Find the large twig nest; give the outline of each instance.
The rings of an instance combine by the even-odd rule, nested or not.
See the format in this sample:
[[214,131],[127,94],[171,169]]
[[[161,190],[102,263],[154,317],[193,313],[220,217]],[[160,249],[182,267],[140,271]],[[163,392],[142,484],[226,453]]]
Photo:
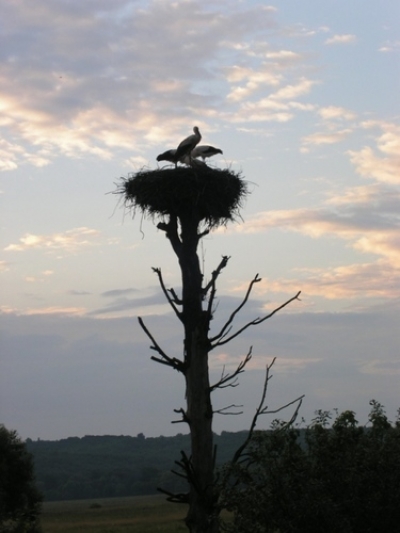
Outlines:
[[222,170],[199,164],[195,167],[187,167],[169,168],[146,171],[142,170],[126,178],[122,178],[117,192],[123,195],[125,206],[135,212],[139,208],[145,216],[155,216],[176,215],[181,219],[189,216],[197,218],[198,222],[204,221],[208,225],[213,227],[223,225],[240,217],[239,210],[248,191],[246,184],[239,174],[227,169]]

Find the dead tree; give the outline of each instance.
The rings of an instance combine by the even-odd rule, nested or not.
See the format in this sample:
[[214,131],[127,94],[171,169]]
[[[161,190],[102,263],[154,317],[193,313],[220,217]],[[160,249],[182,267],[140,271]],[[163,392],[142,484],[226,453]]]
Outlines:
[[[182,289],[180,297],[173,288],[167,290],[160,268],[154,268],[166,300],[183,326],[183,355],[179,357],[168,355],[139,317],[139,323],[151,342],[151,348],[155,353],[152,359],[179,372],[184,376],[186,384],[186,407],[175,410],[182,421],[188,424],[191,438],[191,453],[189,457],[184,452],[177,464],[181,470],[176,473],[188,480],[189,494],[167,494],[170,501],[190,504],[185,523],[191,533],[217,533],[219,529],[219,495],[215,478],[215,466],[216,452],[213,446],[212,422],[214,414],[210,397],[214,390],[233,385],[251,357],[251,349],[233,373],[223,373],[217,383],[210,384],[208,363],[210,351],[229,342],[250,326],[262,323],[298,297],[299,293],[265,316],[256,319],[233,331],[234,320],[247,301],[254,285],[260,281],[258,274],[254,277],[241,304],[235,309],[217,334],[210,336],[210,326],[213,316],[216,293],[216,281],[230,259],[225,255],[211,275],[211,279],[205,284],[197,252],[199,241],[214,228],[239,218],[239,210],[247,193],[246,182],[237,174],[229,170],[212,169],[205,165],[190,167],[169,168],[150,171],[142,171],[123,180],[118,190],[124,197],[125,207],[159,219],[158,228],[164,231],[178,259],[182,280]],[[264,404],[269,376],[268,367],[262,400],[253,420],[248,437],[233,459],[238,460],[252,434],[259,415],[267,412]]]

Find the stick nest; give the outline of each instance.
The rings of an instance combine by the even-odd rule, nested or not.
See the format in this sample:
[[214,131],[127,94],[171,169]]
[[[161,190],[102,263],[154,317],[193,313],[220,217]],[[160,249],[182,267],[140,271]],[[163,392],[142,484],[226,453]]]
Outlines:
[[174,215],[181,219],[189,217],[196,217],[198,222],[204,221],[208,226],[213,227],[224,225],[229,221],[236,220],[241,217],[239,211],[248,192],[246,183],[239,174],[227,169],[222,169],[211,168],[206,165],[199,165],[194,168],[190,167],[167,168],[147,171],[142,170],[126,178],[122,178],[117,191],[123,196],[125,207],[132,210],[134,214],[138,208],[142,211],[144,215],[152,217],[157,216]]

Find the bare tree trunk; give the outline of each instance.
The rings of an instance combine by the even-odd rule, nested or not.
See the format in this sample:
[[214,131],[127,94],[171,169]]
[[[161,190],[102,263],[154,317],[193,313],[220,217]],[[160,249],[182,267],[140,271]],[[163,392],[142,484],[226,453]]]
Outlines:
[[182,246],[178,256],[182,274],[182,297],[184,329],[185,333],[184,345],[187,411],[186,416],[190,428],[191,440],[191,456],[188,477],[190,486],[189,503],[189,510],[186,520],[186,524],[192,533],[218,533],[218,519],[215,507],[216,502],[214,492],[213,472],[214,468],[213,459],[213,448],[211,392],[209,380],[208,358],[209,346],[208,334],[209,324],[209,316],[202,306],[202,282],[203,278],[197,253],[199,219],[193,213],[186,218],[181,218],[181,238]]

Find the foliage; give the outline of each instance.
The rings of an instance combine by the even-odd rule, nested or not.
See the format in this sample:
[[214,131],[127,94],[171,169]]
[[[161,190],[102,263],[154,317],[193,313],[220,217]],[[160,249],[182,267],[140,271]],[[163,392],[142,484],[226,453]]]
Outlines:
[[321,533],[392,533],[398,530],[400,519],[400,421],[390,424],[381,405],[373,399],[367,427],[359,426],[352,410],[337,414],[331,428],[327,426],[332,413],[320,411],[307,430],[297,430],[276,422],[270,432],[256,432],[244,462],[231,470],[230,484],[223,495],[223,503],[234,515],[233,524],[226,526],[226,530],[237,533]]
[[8,430],[0,424],[0,533],[35,533],[39,531],[38,520],[41,507],[41,495],[35,486],[34,479],[34,469],[32,456],[27,450],[25,445],[18,436],[17,432],[13,430]]
[[247,192],[246,182],[239,175],[231,170],[211,168],[204,164],[200,164],[193,168],[189,167],[168,168],[153,170],[143,170],[132,175],[128,179],[122,178],[116,193],[121,194],[127,207],[135,211],[137,206],[146,215],[153,216],[173,215],[180,217],[196,215],[199,221],[204,220],[209,227],[216,227],[236,218],[239,217],[239,209]]
[[[34,455],[37,483],[44,496],[45,501],[50,501],[95,498],[122,497],[157,493],[157,486],[172,491],[186,490],[185,481],[170,471],[176,468],[174,461],[182,449],[189,454],[190,446],[189,435],[179,434],[173,437],[145,438],[143,434],[135,436],[99,436],[71,437],[57,441],[33,440],[28,439],[27,444],[28,450]],[[234,433],[222,432],[222,434],[213,436],[218,447],[218,463],[226,462],[233,454],[236,447],[244,440],[243,432]]]

